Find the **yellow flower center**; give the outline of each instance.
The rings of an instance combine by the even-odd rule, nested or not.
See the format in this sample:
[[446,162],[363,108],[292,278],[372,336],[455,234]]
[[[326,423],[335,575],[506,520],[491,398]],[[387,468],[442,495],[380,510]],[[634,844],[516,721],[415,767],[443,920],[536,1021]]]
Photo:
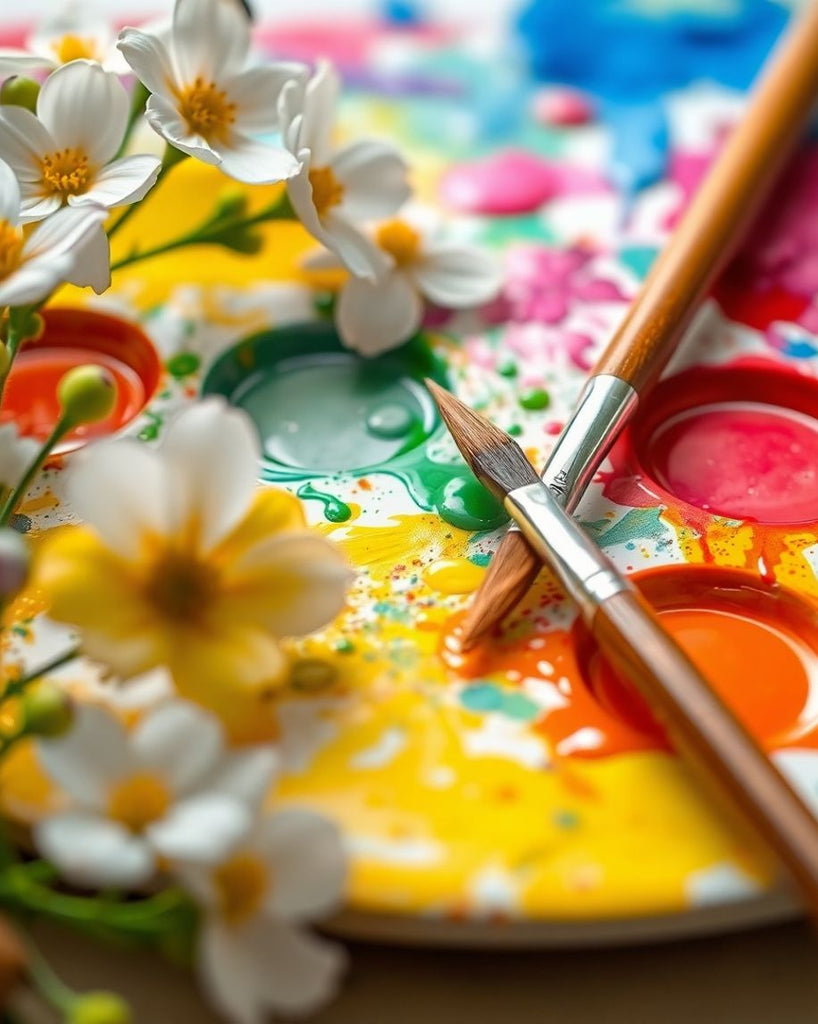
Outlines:
[[233,926],[238,925],[250,918],[260,908],[269,886],[269,877],[267,867],[255,854],[248,852],[240,852],[219,866],[214,872],[213,878],[216,890],[220,913],[227,924]]
[[236,105],[230,102],[225,91],[218,88],[214,82],[207,82],[198,76],[193,83],[180,92],[178,97],[179,111],[191,131],[200,135],[209,143],[216,141],[224,143],[228,139],[230,127],[235,120]]
[[375,237],[377,245],[391,256],[398,267],[403,267],[411,264],[416,261],[420,249],[421,237],[419,233],[404,221],[398,219],[394,219],[383,224],[378,228]]
[[80,147],[60,150],[44,156],[40,162],[42,180],[47,194],[59,196],[62,200],[73,195],[80,195],[86,192],[90,184],[91,172],[87,155]]
[[155,564],[147,585],[147,598],[167,619],[189,623],[200,619],[218,590],[218,573],[214,567],[197,559],[192,555],[176,552],[165,552]]
[[22,251],[24,242],[22,230],[3,219],[0,223],[0,280],[5,279],[19,267],[22,259]]
[[58,62],[64,64],[77,59],[85,59],[94,60],[98,59],[98,52],[96,42],[93,38],[84,38],[69,33],[50,44]]
[[171,802],[171,795],[165,783],[158,777],[149,773],[136,774],[114,786],[109,794],[108,807],[108,817],[120,822],[133,831],[138,832],[164,816]]
[[312,189],[312,199],[319,217],[322,218],[329,210],[342,202],[344,195],[344,187],[338,180],[332,168],[324,167],[311,169],[308,176]]

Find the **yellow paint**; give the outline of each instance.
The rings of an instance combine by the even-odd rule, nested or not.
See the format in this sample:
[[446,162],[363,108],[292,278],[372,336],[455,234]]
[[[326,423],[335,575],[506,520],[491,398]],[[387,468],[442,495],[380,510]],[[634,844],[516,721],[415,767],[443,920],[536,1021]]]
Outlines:
[[424,576],[425,581],[432,589],[444,594],[464,594],[471,593],[479,587],[485,574],[485,569],[464,558],[438,560],[426,569]]

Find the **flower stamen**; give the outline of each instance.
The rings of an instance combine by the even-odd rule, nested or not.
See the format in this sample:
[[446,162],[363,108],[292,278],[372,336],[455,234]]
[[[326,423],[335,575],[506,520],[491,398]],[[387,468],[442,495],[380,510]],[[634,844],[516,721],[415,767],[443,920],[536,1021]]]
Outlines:
[[120,822],[132,831],[137,833],[142,831],[149,825],[163,817],[171,803],[171,795],[165,783],[158,777],[150,773],[138,773],[114,785],[110,792],[108,800],[108,815],[112,819]]
[[399,219],[394,219],[384,223],[377,229],[375,237],[376,244],[392,257],[397,267],[404,267],[416,262],[421,246],[421,234],[404,221]]
[[149,578],[146,590],[146,595],[150,603],[171,620],[186,623],[201,621],[203,612],[217,593],[219,584],[217,571],[213,566],[200,561],[189,555],[177,552],[167,552],[157,561]]
[[328,211],[342,202],[344,197],[344,187],[338,180],[333,170],[330,166],[310,169],[308,176],[312,189],[312,200],[319,218],[323,218]]
[[201,77],[197,77],[192,84],[188,86],[178,94],[179,111],[191,131],[202,136],[209,143],[216,142],[227,143],[229,136],[230,128],[235,120],[237,105],[229,101],[225,90],[219,89],[214,81],[207,82]]
[[237,926],[254,915],[261,905],[269,886],[268,869],[257,855],[247,852],[240,852],[215,869],[213,879],[221,915],[228,925]]
[[22,259],[22,252],[24,241],[23,234],[20,228],[15,226],[3,219],[0,223],[0,280],[5,279],[20,266]]
[[66,34],[52,43],[51,47],[58,62],[62,64],[66,64],[74,60],[81,59],[97,60],[99,56],[96,41],[92,38],[81,37],[73,34]]
[[87,155],[80,147],[57,150],[42,157],[40,167],[43,184],[47,195],[55,195],[63,199],[85,193],[91,183],[91,171]]

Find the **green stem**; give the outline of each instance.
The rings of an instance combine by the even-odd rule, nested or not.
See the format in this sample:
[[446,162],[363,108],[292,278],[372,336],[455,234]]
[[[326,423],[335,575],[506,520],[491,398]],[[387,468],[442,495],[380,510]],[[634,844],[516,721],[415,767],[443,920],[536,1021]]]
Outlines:
[[[156,180],[150,191],[153,192],[159,185],[170,169],[185,159],[186,155],[167,144]],[[119,218],[107,231],[109,242],[120,229],[141,207],[148,197],[142,200],[130,204]]]
[[189,245],[218,244],[223,236],[274,220],[293,220],[295,216],[285,191],[275,202],[256,213],[247,217],[234,219],[210,218],[188,233],[178,238],[142,251],[137,251],[113,263],[111,267],[112,272],[116,271],[153,257],[164,254]]
[[48,1004],[65,1018],[69,1013],[78,999],[77,994],[59,978],[36,946],[26,937],[25,941],[27,960],[27,973],[34,987]]
[[18,485],[10,494],[0,512],[0,526],[6,525],[15,508],[25,495],[30,484],[46,460],[52,450],[65,434],[71,429],[72,422],[61,416],[35,458],[29,466]]
[[15,358],[24,339],[22,325],[26,319],[13,309],[9,313],[8,335],[6,341],[7,360],[5,368],[0,375],[0,400],[1,402],[6,381],[11,370]]
[[74,647],[68,651],[55,657],[35,670],[9,682],[0,695],[0,703],[12,697],[20,695],[28,685],[77,658],[81,653],[79,647]]
[[150,93],[141,81],[137,80],[133,88],[128,119],[122,141],[114,159],[118,159],[124,156],[127,150],[134,128],[144,113]]

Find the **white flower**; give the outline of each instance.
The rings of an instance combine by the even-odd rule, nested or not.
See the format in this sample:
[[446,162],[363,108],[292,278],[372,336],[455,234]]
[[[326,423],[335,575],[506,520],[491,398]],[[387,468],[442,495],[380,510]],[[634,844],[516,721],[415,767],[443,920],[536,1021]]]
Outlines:
[[[368,356],[374,356],[393,348],[410,338],[420,326],[424,310],[424,298],[445,309],[464,309],[474,307],[490,300],[497,292],[501,283],[501,270],[497,262],[485,251],[464,245],[432,240],[406,220],[396,219],[381,224],[374,232],[374,240],[386,259],[389,270],[374,282],[354,275],[343,285],[336,304],[335,317],[340,336],[346,346]],[[328,254],[320,254],[309,261],[314,266],[330,266]]]
[[116,76],[92,61],[78,60],[56,70],[44,83],[37,100],[37,116],[27,109],[8,105],[0,107],[0,157],[12,167],[20,184],[23,220],[30,221],[42,219],[66,204],[73,206],[95,205],[110,208],[139,201],[155,183],[161,163],[156,156],[144,154],[114,159],[127,127],[129,103],[126,91]]
[[346,958],[342,949],[317,938],[298,925],[317,920],[339,906],[346,873],[345,857],[338,829],[326,819],[306,810],[283,810],[264,817],[217,868],[181,867],[176,873],[205,910],[199,938],[198,965],[205,988],[220,1011],[237,1024],[263,1024],[272,1012],[303,1015],[314,1011],[334,994]]
[[357,276],[373,280],[387,268],[383,255],[360,228],[364,222],[391,216],[410,195],[406,164],[393,145],[378,140],[360,140],[335,150],[332,140],[339,86],[338,77],[331,65],[322,61],[306,87],[294,82],[285,86],[279,100],[279,116],[284,143],[301,165],[299,172],[287,182],[288,195],[294,210],[306,230],[341,259],[344,265]]
[[0,74],[23,74],[30,71],[54,68],[78,59],[85,59],[100,62],[105,69],[121,74],[130,71],[120,52],[116,51],[114,34],[109,24],[95,16],[85,3],[74,3],[62,5],[52,18],[45,21],[26,41],[27,49],[0,48]]
[[227,175],[246,183],[266,183],[284,180],[298,171],[298,161],[282,147],[261,139],[277,130],[277,99],[284,83],[303,73],[302,65],[280,64],[249,68],[250,28],[248,19],[237,3],[225,3],[220,0],[176,0],[170,34],[160,35],[131,28],[123,29],[118,46],[133,69],[151,94],[145,114],[152,128],[174,147],[206,163],[219,166]]
[[41,445],[33,439],[19,436],[16,425],[12,422],[0,425],[0,495],[15,488],[20,481],[24,473],[39,452]]
[[148,881],[156,869],[158,858],[201,864],[219,862],[251,825],[259,801],[258,780],[269,783],[274,765],[273,752],[257,750],[226,756],[220,721],[190,702],[169,701],[148,713],[129,734],[111,713],[91,705],[78,704],[74,725],[64,737],[38,742],[39,756],[49,776],[73,798],[73,808],[43,820],[35,827],[35,844],[69,882],[77,885],[131,887]]
[[32,304],[43,300],[59,285],[67,281],[80,286],[90,285],[100,294],[110,283],[108,244],[101,226],[107,213],[97,205],[62,209],[25,235],[21,227],[21,199],[19,185],[12,169],[0,159],[0,307]]

